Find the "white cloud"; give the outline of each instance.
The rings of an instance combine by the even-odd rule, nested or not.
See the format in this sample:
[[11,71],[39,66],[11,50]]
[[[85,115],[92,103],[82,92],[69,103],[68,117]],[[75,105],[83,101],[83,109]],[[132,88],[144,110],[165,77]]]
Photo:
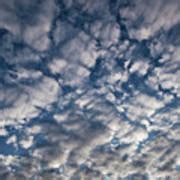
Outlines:
[[131,68],[130,67],[130,72],[133,73],[133,72],[137,72],[141,75],[145,75],[146,74],[149,67],[149,66],[146,60],[142,61],[144,60],[140,61],[138,61],[134,63],[133,64]]
[[[25,1],[15,1],[13,0],[11,3],[7,1],[1,2],[0,7],[1,5],[1,16],[0,21],[1,26],[6,28],[15,35],[19,39],[23,38],[23,39],[26,43],[39,50],[42,51],[47,49],[49,45],[49,40],[47,36],[47,34],[50,29],[51,21],[54,12],[54,2],[52,1],[45,1],[38,7],[37,2]],[[24,8],[26,12],[25,13],[20,9],[18,9],[19,7]],[[34,24],[28,21],[35,21],[35,23]],[[39,8],[36,12],[35,8]],[[34,13],[32,13],[33,11],[34,9]]]
[[55,59],[51,62],[50,62],[49,66],[50,70],[54,73],[63,73],[61,72],[65,71],[65,67],[67,66],[67,61],[63,59]]
[[[12,106],[5,108],[1,110],[1,118],[6,120],[1,122],[2,126],[7,125],[15,125],[20,123],[27,123],[29,119],[38,115],[39,111],[36,107],[37,106],[41,107],[45,107],[56,100],[57,94],[60,92],[59,89],[58,83],[54,80],[47,77],[44,77],[39,83],[39,84],[33,87],[31,86],[25,86],[23,85],[20,89],[15,91],[14,94],[17,91],[21,90],[21,93],[18,93],[18,95],[14,100]],[[23,76],[23,73],[20,75],[24,77],[29,76],[29,74],[25,72]],[[8,93],[5,98],[11,97],[11,94]],[[24,118],[28,119],[27,120],[26,122],[24,122]],[[36,73],[33,75],[36,76]]]
[[7,156],[0,155],[0,159],[3,160],[3,164],[7,166],[14,164],[17,160],[18,162],[18,156],[7,155]]
[[30,148],[33,144],[33,136],[29,136],[29,137],[24,139],[19,142],[22,147],[26,149]]
[[0,136],[7,136],[8,135],[8,131],[7,133],[6,129],[2,128],[0,128]]
[[17,137],[14,135],[13,135],[9,137],[7,141],[7,144],[12,144],[16,146],[17,146]]
[[[177,0],[168,1],[164,0],[157,1],[155,0],[149,1],[137,0],[139,1],[134,1],[135,5],[133,8],[129,7],[120,10],[121,15],[127,19],[127,26],[131,37],[134,38],[141,39],[139,40],[150,38],[148,37],[154,36],[154,34],[162,28],[165,30],[167,30],[174,25],[179,22],[180,18],[179,8],[179,4]],[[136,28],[132,26],[137,23]]]

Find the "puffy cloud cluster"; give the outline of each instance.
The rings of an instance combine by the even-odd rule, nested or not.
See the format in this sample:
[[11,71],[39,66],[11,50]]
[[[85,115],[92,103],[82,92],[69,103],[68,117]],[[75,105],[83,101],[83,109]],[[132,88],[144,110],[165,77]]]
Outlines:
[[109,1],[79,0],[75,1],[69,0],[44,1],[38,0],[28,1],[12,0],[2,1],[0,3],[0,147],[0,179],[36,179],[40,180],[59,179],[67,180],[84,179],[162,179],[174,177],[179,178],[179,115],[179,63],[180,47],[178,34],[180,21],[179,4],[177,0],[143,1]]

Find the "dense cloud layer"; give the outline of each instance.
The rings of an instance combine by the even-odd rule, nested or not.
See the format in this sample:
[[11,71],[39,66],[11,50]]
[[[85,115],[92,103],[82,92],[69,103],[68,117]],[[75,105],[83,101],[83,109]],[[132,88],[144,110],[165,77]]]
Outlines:
[[179,120],[180,112],[180,83],[179,79],[180,53],[180,5],[178,0],[167,1],[163,0],[156,1],[140,0],[136,1],[120,0],[54,0],[50,1],[34,0],[30,1],[20,0],[1,0],[0,5],[0,179],[6,180],[15,179],[60,180],[94,180],[147,179],[168,178],[178,180],[180,176],[179,142],[180,138]]

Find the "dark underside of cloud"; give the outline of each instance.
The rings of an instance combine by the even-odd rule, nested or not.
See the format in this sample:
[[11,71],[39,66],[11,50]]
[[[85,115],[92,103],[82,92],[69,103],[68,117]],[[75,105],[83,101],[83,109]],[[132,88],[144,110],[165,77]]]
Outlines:
[[178,0],[98,0],[0,0],[0,7],[0,180],[146,180],[164,179],[180,180],[180,175],[180,79],[180,4]]

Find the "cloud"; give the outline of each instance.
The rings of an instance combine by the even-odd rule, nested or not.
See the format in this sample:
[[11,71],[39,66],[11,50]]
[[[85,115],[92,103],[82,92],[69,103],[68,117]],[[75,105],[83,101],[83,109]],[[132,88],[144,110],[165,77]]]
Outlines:
[[179,10],[179,5],[177,0],[169,1],[163,0],[156,2],[158,1],[147,1],[137,0],[139,1],[134,1],[131,3],[135,5],[133,6],[127,6],[127,8],[120,9],[120,13],[124,19],[125,17],[127,21],[125,22],[129,30],[130,37],[132,38],[141,39],[139,40],[146,39],[152,37],[162,29],[167,30],[179,22],[180,18],[180,16],[178,12]]
[[0,141],[2,148],[0,158],[0,178],[13,179],[70,179],[74,178],[81,179],[102,179],[106,177],[111,179],[138,178],[163,178],[170,175],[177,176],[179,162],[177,157],[178,151],[177,143],[178,139],[179,91],[178,71],[179,59],[179,43],[177,38],[179,15],[179,6],[175,0],[169,1],[122,1],[86,1],[82,0],[74,1],[26,1],[13,0],[0,2],[0,118]]
[[47,49],[49,45],[49,40],[47,36],[50,29],[52,16],[53,15],[54,7],[53,1],[49,2],[48,1],[39,3],[37,0],[30,2],[16,0],[12,0],[10,1],[2,1],[1,4],[1,21],[0,25],[5,28],[12,32],[15,37],[25,42],[29,45],[36,49],[41,51]]

